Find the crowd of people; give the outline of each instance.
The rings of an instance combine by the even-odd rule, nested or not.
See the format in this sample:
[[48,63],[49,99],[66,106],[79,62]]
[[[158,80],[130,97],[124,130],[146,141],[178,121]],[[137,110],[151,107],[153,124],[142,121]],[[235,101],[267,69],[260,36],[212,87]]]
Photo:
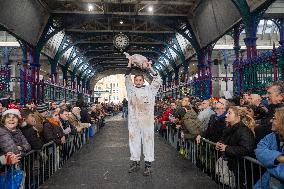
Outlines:
[[5,108],[0,102],[0,115],[1,119],[0,130],[0,172],[4,165],[17,164],[30,150],[41,150],[44,144],[52,142],[59,146],[64,144],[71,138],[79,133],[81,133],[87,128],[100,122],[102,125],[105,117],[114,113],[122,109],[121,105],[101,103],[102,104],[87,104],[82,101],[80,101],[73,105],[64,101],[59,103],[52,101],[47,104],[42,104],[37,106],[33,103],[31,103],[21,107],[12,103],[7,103]]
[[[248,92],[244,92],[241,97],[236,97],[232,99],[218,98],[213,98],[202,100],[195,97],[186,96],[180,99],[168,98],[161,99],[156,101],[155,110],[155,131],[166,137],[168,127],[180,132],[179,137],[183,140],[189,140],[199,145],[204,138],[216,144],[214,149],[220,152],[220,157],[227,160],[229,170],[236,175],[236,186],[240,188],[250,188],[248,181],[248,177],[239,173],[243,170],[238,169],[245,166],[236,164],[240,158],[246,156],[250,156],[257,159],[266,169],[259,177],[253,179],[255,188],[268,188],[269,180],[271,176],[281,180],[283,187],[284,175],[284,102],[284,81],[277,81],[267,88],[267,96],[262,96]],[[31,150],[40,150],[44,144],[52,141],[58,145],[63,145],[68,139],[87,128],[103,119],[106,115],[112,115],[116,112],[123,110],[123,117],[127,117],[127,103],[126,99],[119,105],[101,103],[88,105],[81,101],[72,106],[72,105],[63,101],[59,104],[54,101],[45,106],[37,106],[33,103],[21,108],[11,103],[5,108],[0,102],[0,114],[1,118],[0,135],[0,166],[7,165],[16,164],[20,162],[21,158]]]
[[[219,152],[219,156],[228,162],[228,169],[235,175],[236,181],[236,186],[240,188],[250,188],[253,184],[255,188],[268,188],[270,176],[274,177],[283,182],[284,180],[284,150],[283,146],[284,132],[284,81],[277,81],[267,88],[267,95],[261,96],[258,94],[253,94],[248,92],[244,92],[241,97],[235,97],[232,99],[218,98],[214,98],[202,100],[193,97],[187,96],[181,99],[176,99],[168,97],[157,101],[155,108],[155,131],[166,137],[167,130],[170,128],[180,132],[179,137],[183,140],[188,140],[199,145],[203,138],[215,143],[215,150]],[[251,173],[244,174],[243,170],[238,167],[245,167],[239,159],[245,156],[250,156],[257,159],[266,169],[257,177],[249,179]],[[249,180],[253,180],[254,184],[248,183]],[[237,162],[240,162],[239,166]]]

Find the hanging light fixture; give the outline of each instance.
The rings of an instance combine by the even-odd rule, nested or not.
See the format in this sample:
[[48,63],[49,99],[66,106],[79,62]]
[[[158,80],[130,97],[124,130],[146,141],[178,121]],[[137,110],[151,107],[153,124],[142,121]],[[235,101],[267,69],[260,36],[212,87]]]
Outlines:
[[88,4],[88,11],[90,11],[90,12],[94,10],[94,6],[92,4]]
[[148,8],[149,13],[150,12],[153,12],[153,6],[151,4]]

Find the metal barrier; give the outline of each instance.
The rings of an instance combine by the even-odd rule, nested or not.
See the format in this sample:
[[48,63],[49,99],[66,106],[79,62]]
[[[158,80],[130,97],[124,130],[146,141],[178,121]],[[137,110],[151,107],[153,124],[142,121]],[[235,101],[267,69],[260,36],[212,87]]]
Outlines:
[[[254,187],[256,182],[262,179],[261,176],[266,172],[266,168],[257,160],[253,158],[248,156],[232,159],[231,158],[228,164],[228,159],[223,153],[216,150],[215,147],[216,143],[210,141],[202,137],[200,144],[197,145],[194,140],[185,140],[181,139],[181,130],[168,126],[167,129],[161,132],[163,138],[171,144],[180,154],[180,155],[189,160],[223,188],[242,188],[249,189]],[[273,177],[270,181],[270,188],[277,188],[277,185],[280,185],[280,181]],[[266,188],[260,184],[258,188]]]
[[[83,145],[87,143],[90,139],[89,134],[89,128],[85,128],[82,132],[75,135],[69,135],[69,136],[65,144],[61,145],[57,145],[53,142],[51,142],[44,144],[41,150],[37,151],[33,150],[26,154],[21,160],[20,169],[24,171],[25,175],[25,179],[24,186],[25,189],[36,189],[48,179],[59,169],[60,169],[73,154],[81,149]],[[101,126],[98,124],[93,125],[95,133],[99,132]],[[10,166],[5,166],[5,172],[9,167]]]

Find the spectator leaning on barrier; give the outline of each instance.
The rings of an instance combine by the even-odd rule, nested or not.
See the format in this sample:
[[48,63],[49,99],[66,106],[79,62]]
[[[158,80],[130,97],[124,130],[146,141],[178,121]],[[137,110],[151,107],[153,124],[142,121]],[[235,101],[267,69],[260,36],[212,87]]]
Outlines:
[[263,174],[261,179],[256,183],[255,188],[259,188],[264,189],[269,188],[269,184],[270,176],[271,175],[280,180],[281,182],[281,188],[284,188],[284,146],[283,148],[284,140],[284,108],[278,108],[280,109],[276,109],[275,115],[272,119],[272,123],[273,127],[272,128],[273,132],[267,135],[259,142],[255,151],[256,157],[267,169],[267,170],[268,171]]
[[82,101],[80,101],[76,103],[76,106],[80,108],[81,110],[80,114],[81,118],[81,122],[84,123],[91,123],[91,118],[88,112],[88,110],[87,105]]
[[182,118],[182,126],[183,130],[182,138],[193,140],[199,135],[201,134],[202,130],[202,124],[200,120],[198,119],[197,114],[194,110],[194,109],[189,106],[187,107],[189,108],[185,108],[186,112],[184,116]]
[[37,130],[41,138],[42,136],[43,138],[43,126],[46,121],[47,123],[47,118],[46,120],[48,113],[48,108],[45,104],[44,106],[38,106],[34,112],[33,115],[35,119],[35,124],[34,126]]
[[[228,161],[229,170],[233,171],[236,179],[236,185],[237,187],[239,182],[239,188],[246,188],[248,183],[245,183],[245,179],[246,180],[243,167],[244,167],[243,161],[236,161],[240,157],[244,156],[253,155],[253,151],[255,148],[255,142],[253,130],[255,126],[254,119],[248,115],[244,108],[237,107],[232,105],[229,109],[226,115],[226,121],[228,125],[223,132],[223,136],[221,140],[216,144],[216,150],[219,150]],[[238,167],[238,162],[240,163]]]
[[61,125],[62,130],[63,128],[63,133],[64,133],[66,138],[70,135],[76,135],[76,133],[81,131],[81,129],[76,129],[73,125],[72,126],[68,120],[69,116],[69,111],[68,113],[65,109],[61,109],[59,112],[59,118]]
[[97,123],[98,123],[100,114],[101,113],[97,110],[96,105],[97,104],[93,104],[90,109],[92,111],[90,112],[91,122],[92,124]]
[[268,109],[261,103],[262,101],[262,99],[260,95],[256,94],[251,94],[250,97],[251,101],[251,105],[250,103],[252,109],[253,109],[255,115],[254,115],[255,120],[259,120],[265,116],[265,115],[268,111]]
[[75,126],[78,132],[81,132],[81,130],[90,126],[90,123],[81,123],[80,120],[81,119],[80,115],[80,111],[81,111],[79,107],[75,107],[71,110],[73,111],[69,113],[69,116],[68,121],[69,121],[71,125]]
[[261,125],[256,127],[255,129],[256,141],[257,143],[268,134],[271,133],[272,123],[271,124],[271,119],[273,118],[276,108],[279,108],[284,106],[283,102],[284,98],[284,81],[278,81],[274,83],[268,88],[267,92],[269,100],[268,112],[267,112],[265,117],[261,119]]
[[165,103],[164,108],[166,107],[166,108],[159,120],[160,123],[162,124],[160,132],[164,133],[162,134],[164,135],[166,134],[166,130],[168,125],[169,125],[169,117],[173,112],[172,108],[168,105],[166,104]]
[[22,122],[20,128],[23,134],[27,140],[30,145],[32,150],[39,150],[42,148],[43,144],[43,142],[37,130],[34,126],[35,126],[35,119],[33,113],[29,109],[26,109],[22,110],[22,118],[23,116]]
[[226,127],[225,116],[226,118],[227,110],[229,105],[227,100],[223,99],[220,99],[215,103],[214,108],[215,106],[214,110],[215,114],[211,115],[208,125],[206,130],[202,132],[202,134],[197,136],[196,139],[197,144],[201,143],[200,142],[201,137],[203,137],[213,142],[216,142],[220,140],[222,136],[223,132],[223,131]]
[[47,121],[48,122],[44,123],[43,132],[44,130],[44,138],[47,143],[51,141],[52,141],[59,145],[62,144],[64,144],[66,142],[64,132],[63,134],[63,130],[61,127],[59,118],[59,114],[55,111],[51,111],[51,113],[52,117],[47,119]]
[[18,129],[19,120],[21,117],[20,111],[17,109],[8,109],[3,113],[2,118],[2,123],[4,125],[0,127],[0,155],[7,154],[5,153],[12,152],[16,154],[21,154],[21,156],[25,155],[31,148],[28,142],[22,133],[20,129]]
[[198,115],[198,119],[201,121],[202,125],[203,132],[205,129],[206,131],[211,115],[215,114],[215,113],[212,109],[210,105],[210,104],[209,100],[205,100],[203,101],[202,101],[199,107],[200,111]]

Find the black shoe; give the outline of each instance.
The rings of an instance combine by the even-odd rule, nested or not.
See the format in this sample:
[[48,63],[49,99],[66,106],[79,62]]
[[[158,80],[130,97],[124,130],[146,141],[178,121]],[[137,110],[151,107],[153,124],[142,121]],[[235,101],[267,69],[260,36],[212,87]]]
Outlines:
[[151,167],[145,167],[145,169],[143,173],[143,176],[150,176],[152,173]]
[[140,170],[140,162],[138,161],[133,161],[131,165],[130,166],[129,170],[127,171],[130,173],[136,172]]

